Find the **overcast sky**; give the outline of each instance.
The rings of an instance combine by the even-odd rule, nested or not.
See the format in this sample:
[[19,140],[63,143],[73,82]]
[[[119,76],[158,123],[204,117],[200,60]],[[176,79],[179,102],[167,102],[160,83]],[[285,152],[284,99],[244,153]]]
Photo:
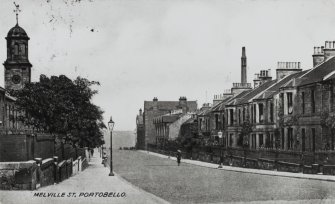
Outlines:
[[[172,0],[76,0],[15,0],[22,10],[19,16],[19,25],[25,29],[31,39],[29,43],[29,58],[33,65],[32,80],[37,81],[40,74],[53,75],[65,74],[71,78],[78,76],[102,82],[98,94],[93,101],[105,111],[105,121],[112,115],[116,123],[115,130],[135,130],[135,116],[143,105],[144,100],[152,100],[154,96],[161,100],[178,100],[180,96],[186,96],[188,100],[198,100],[198,106],[205,102],[211,102],[214,94],[218,94],[231,87],[231,82],[240,82],[240,67],[241,47],[245,45],[248,63],[248,81],[252,82],[254,74],[261,69],[271,69],[274,77],[277,61],[300,61],[304,69],[311,68],[312,62],[313,47],[324,45],[324,41],[335,41],[335,1],[316,1],[298,0],[276,1],[254,0],[250,1],[216,0],[203,1],[189,0],[178,1]],[[6,36],[9,29],[15,25],[15,18],[13,0],[1,1],[0,10],[0,60],[6,61]],[[3,72],[0,72],[0,85],[3,86]]]

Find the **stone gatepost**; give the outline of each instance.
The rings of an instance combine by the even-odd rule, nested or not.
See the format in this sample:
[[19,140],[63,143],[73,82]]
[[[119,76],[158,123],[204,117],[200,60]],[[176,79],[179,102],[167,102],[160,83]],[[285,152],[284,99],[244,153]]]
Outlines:
[[82,158],[80,155],[78,158],[78,172],[81,172],[82,170]]
[[41,167],[42,163],[42,158],[34,158],[34,161],[35,159],[37,165],[36,172],[36,189],[40,188],[41,185],[42,173]]
[[88,148],[89,147],[85,147],[85,156],[88,162],[89,160],[90,162],[90,154]]
[[58,164],[59,160],[58,162],[58,156],[55,156],[53,157],[54,161],[54,179],[55,183],[58,183],[59,181],[58,174],[59,176],[58,170],[59,172]]

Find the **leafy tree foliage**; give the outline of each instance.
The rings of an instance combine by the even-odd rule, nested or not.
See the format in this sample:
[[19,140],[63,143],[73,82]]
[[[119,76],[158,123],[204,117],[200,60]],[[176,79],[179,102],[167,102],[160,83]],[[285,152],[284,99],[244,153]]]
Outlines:
[[75,143],[84,146],[94,147],[103,144],[103,135],[101,130],[106,127],[103,122],[102,110],[91,102],[92,97],[97,94],[96,90],[91,89],[91,85],[100,85],[99,82],[91,81],[87,79],[79,77],[74,80],[70,79],[64,75],[47,77],[47,76],[41,74],[39,82],[28,83],[22,90],[14,91],[11,94],[17,98],[16,102],[19,109],[23,113],[20,118],[25,124],[36,129],[37,129],[63,136],[65,135]]
[[250,122],[249,116],[247,116],[245,120],[243,122],[241,131],[241,135],[240,139],[241,137],[240,146],[244,145],[243,146],[245,147],[249,145],[248,143],[249,141],[249,135],[252,131],[252,124]]

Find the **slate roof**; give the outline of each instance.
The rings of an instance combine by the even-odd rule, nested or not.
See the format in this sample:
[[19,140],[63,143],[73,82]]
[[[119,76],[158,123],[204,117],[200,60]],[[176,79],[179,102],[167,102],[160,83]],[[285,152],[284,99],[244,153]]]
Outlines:
[[208,109],[205,109],[199,112],[198,115],[201,116],[207,115],[210,111],[211,113],[211,108],[206,108]]
[[274,95],[280,91],[280,88],[286,87],[290,87],[295,85],[294,82],[294,80],[306,73],[308,70],[289,75],[285,77],[280,80],[272,80],[276,82],[270,87],[263,92],[264,93],[253,99],[258,100],[267,99],[273,97],[273,95]]
[[158,116],[154,118],[153,122],[156,123],[172,123],[177,120],[179,119],[179,117],[183,114],[167,114],[159,116]]
[[262,92],[271,86],[276,83],[276,80],[270,80],[272,81],[268,81],[262,84],[251,91],[247,94],[240,100],[234,105],[238,105],[243,104],[250,102],[248,101],[252,99]]
[[244,91],[240,93],[234,97],[225,104],[227,106],[235,105],[238,104],[242,99],[243,101],[243,98],[251,92],[254,90],[247,90],[245,91]]
[[[158,102],[150,101],[144,101],[144,110],[149,110],[153,108],[155,103],[157,103],[157,109],[160,110],[175,110],[179,108],[180,106],[180,105],[179,101],[156,101]],[[187,101],[187,105],[189,109],[190,112],[195,112],[197,109],[197,101]]]
[[228,102],[234,97],[229,97],[225,99],[217,104],[211,108],[212,113],[213,112],[217,111],[221,111],[224,110],[224,107],[227,103]]
[[190,118],[183,123],[184,124],[191,124],[195,122],[196,120],[196,118]]
[[299,83],[297,85],[301,86],[317,82],[323,81],[324,79],[327,75],[331,74],[330,78],[331,77],[333,76],[332,72],[335,71],[335,57],[333,57],[309,70],[303,75],[298,78],[300,78]]

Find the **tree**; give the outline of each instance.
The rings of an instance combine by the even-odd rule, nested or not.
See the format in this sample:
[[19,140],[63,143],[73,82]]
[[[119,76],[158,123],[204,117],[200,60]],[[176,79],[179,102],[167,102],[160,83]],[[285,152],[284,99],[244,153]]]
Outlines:
[[331,138],[331,149],[334,149],[334,140],[335,124],[335,117],[334,115],[330,115],[329,112],[325,111],[323,111],[320,116],[321,120],[320,121],[322,126],[328,128],[330,130]]
[[27,83],[24,88],[20,90],[14,91],[11,94],[17,98],[16,103],[20,112],[26,114],[21,114],[19,119],[29,126],[47,132],[58,135],[62,138],[65,134],[73,143],[77,143],[81,146],[85,146],[94,147],[103,144],[103,135],[101,130],[106,127],[103,122],[102,110],[91,102],[92,97],[97,94],[96,90],[90,89],[94,85],[99,85],[99,82],[91,81],[85,78],[77,77],[74,81],[64,75],[47,77],[47,76],[41,74],[39,82]]
[[247,116],[245,120],[244,119],[242,126],[241,135],[240,139],[241,138],[243,147],[245,147],[249,145],[248,142],[249,144],[249,135],[252,131],[252,124],[250,122],[249,116]]

